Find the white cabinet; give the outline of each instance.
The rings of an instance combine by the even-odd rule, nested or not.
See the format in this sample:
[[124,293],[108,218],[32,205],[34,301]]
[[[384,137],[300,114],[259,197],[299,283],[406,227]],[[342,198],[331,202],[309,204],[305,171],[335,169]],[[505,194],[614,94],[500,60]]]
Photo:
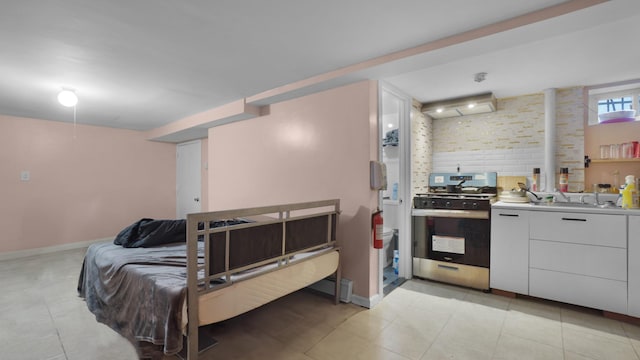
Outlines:
[[490,287],[497,289],[523,294],[529,294],[529,211],[502,209],[493,208],[491,214],[491,236],[490,259]]
[[492,206],[491,229],[491,254],[490,283],[492,288],[624,314],[640,318],[640,212],[618,209],[602,209],[596,213],[578,209],[558,209],[548,210],[538,206],[508,204]]
[[640,216],[628,216],[628,298],[628,315],[636,317],[640,317]]
[[532,212],[530,217],[529,268],[529,295],[620,313],[627,313],[627,241],[626,216],[562,212]]
[[576,274],[545,270],[532,268],[530,271],[530,294],[537,297],[604,310],[610,311],[622,314],[627,313],[627,298],[626,300],[627,282],[615,281]]
[[551,212],[537,211],[532,213],[531,224],[531,239],[542,239],[563,242],[617,247],[622,248],[626,248],[626,217],[623,215],[618,215],[564,212]]

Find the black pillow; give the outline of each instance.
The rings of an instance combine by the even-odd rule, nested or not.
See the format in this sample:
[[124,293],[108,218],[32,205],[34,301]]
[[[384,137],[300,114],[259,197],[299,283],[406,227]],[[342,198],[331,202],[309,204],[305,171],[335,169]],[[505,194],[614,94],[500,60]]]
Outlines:
[[143,218],[127,227],[118,234],[114,240],[114,244],[128,248],[145,247],[149,247],[178,242],[186,242],[186,220],[156,220],[147,218]]

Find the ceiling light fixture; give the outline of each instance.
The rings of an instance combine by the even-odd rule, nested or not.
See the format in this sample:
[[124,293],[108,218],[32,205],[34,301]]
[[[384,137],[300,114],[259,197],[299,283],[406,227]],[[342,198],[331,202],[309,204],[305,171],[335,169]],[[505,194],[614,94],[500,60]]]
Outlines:
[[61,88],[63,89],[58,93],[58,100],[60,104],[66,107],[73,107],[73,138],[76,139],[77,133],[77,129],[76,112],[77,108],[76,106],[78,102],[78,98],[74,90],[65,88]]
[[59,92],[58,97],[57,97],[60,104],[61,104],[66,107],[73,107],[77,104],[78,100],[78,98],[75,92],[75,91],[63,88],[63,90]]
[[421,109],[422,112],[434,119],[438,119],[493,112],[497,110],[497,101],[491,92],[451,99],[447,99],[428,103],[423,103]]

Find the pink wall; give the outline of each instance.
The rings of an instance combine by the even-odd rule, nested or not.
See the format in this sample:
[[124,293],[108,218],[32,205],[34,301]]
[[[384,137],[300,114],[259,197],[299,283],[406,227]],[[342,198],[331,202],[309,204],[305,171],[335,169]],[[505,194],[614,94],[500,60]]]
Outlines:
[[364,81],[359,83],[271,105],[269,115],[209,129],[209,210],[216,210],[335,198],[341,199],[342,213],[340,219],[338,239],[342,247],[343,275],[354,281],[354,294],[368,298],[377,292],[377,252],[371,248],[370,231],[370,216],[377,203],[377,193],[369,189],[369,160],[377,158],[377,86],[375,82]]
[[[591,126],[587,125],[587,116],[585,116],[585,149],[584,154],[589,155],[592,160],[600,159],[600,145],[613,144],[619,144],[634,141],[640,141],[640,122],[637,121],[624,123],[600,124]],[[619,173],[618,180],[620,185],[624,183],[624,179],[626,175],[634,175],[640,178],[640,162],[608,162],[606,163],[592,163],[585,171],[585,183],[586,191],[592,191],[592,184],[605,183],[613,184],[615,171]]]
[[[175,218],[175,144],[148,142],[141,132],[101,127],[78,125],[75,134],[73,124],[6,116],[0,116],[0,204],[0,252],[6,252],[38,248],[99,239],[116,235],[122,228],[143,217],[162,218]],[[31,181],[21,182],[20,173],[25,170],[30,171]]]
[[206,139],[201,139],[201,211],[204,212],[208,211],[208,200],[209,196],[208,191],[208,138],[204,138]]

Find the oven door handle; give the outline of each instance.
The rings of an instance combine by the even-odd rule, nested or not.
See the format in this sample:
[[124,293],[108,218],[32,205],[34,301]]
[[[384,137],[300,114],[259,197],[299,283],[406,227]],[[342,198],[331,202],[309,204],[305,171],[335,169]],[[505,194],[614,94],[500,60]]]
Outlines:
[[412,215],[415,216],[433,217],[450,218],[457,218],[480,219],[489,219],[489,211],[481,210],[460,210],[438,209],[412,209]]

